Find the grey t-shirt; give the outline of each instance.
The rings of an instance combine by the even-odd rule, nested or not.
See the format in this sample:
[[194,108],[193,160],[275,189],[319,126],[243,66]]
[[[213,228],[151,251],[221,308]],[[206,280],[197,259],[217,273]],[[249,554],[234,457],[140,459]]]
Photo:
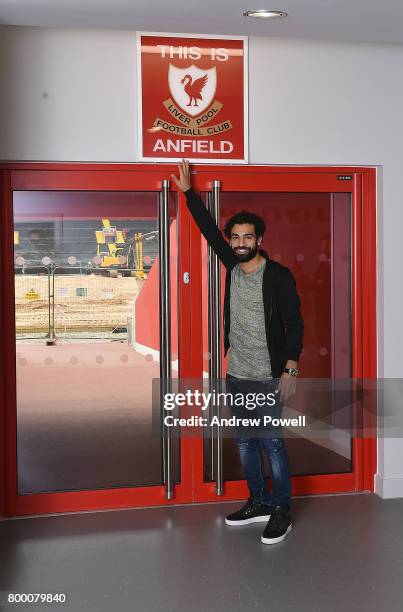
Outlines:
[[238,263],[231,272],[230,307],[230,339],[229,359],[227,373],[235,377],[255,380],[272,378],[270,358],[268,350],[265,328],[264,309],[262,289],[263,277],[266,264],[265,259],[262,266],[250,274],[245,274]]

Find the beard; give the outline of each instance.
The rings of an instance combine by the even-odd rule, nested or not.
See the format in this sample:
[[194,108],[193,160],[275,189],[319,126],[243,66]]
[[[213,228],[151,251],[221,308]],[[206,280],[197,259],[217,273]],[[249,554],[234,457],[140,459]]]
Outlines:
[[259,246],[256,246],[252,248],[246,247],[244,247],[242,253],[239,253],[239,247],[234,248],[235,253],[237,257],[240,262],[246,262],[251,260],[257,255]]

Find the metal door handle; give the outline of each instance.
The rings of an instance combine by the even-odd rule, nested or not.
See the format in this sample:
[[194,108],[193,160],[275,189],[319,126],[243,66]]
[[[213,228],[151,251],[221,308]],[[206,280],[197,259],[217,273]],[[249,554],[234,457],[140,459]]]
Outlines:
[[[221,323],[220,310],[221,296],[220,263],[218,257],[209,246],[208,249],[208,287],[209,291],[208,308],[210,365],[209,368],[209,391],[221,392],[221,379],[222,375],[221,368]],[[212,427],[211,461],[211,475],[216,484],[216,494],[220,496],[223,495],[223,472],[222,449],[222,433],[220,427]],[[220,181],[213,181],[213,189],[208,200],[209,210],[217,224],[219,224],[220,212]],[[218,403],[213,406],[214,413],[220,416],[220,406]]]
[[162,190],[159,195],[159,290],[160,324],[159,332],[160,340],[160,381],[162,436],[162,455],[163,481],[166,487],[166,499],[173,499],[172,458],[172,443],[170,427],[165,427],[163,416],[163,394],[171,392],[171,320],[170,297],[170,246],[169,223],[169,180],[164,180],[162,184]]

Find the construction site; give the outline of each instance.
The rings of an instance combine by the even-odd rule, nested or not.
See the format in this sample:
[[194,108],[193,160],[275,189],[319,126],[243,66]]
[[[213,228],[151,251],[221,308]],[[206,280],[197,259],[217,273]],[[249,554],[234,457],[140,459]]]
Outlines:
[[57,338],[96,337],[114,333],[121,337],[129,334],[133,324],[134,305],[156,256],[158,247],[156,226],[150,222],[119,221],[113,223],[109,218],[98,221],[65,221],[59,237],[56,225],[48,222],[36,223],[16,223],[14,233],[15,261],[15,314],[17,338],[25,341],[44,338],[51,342]]

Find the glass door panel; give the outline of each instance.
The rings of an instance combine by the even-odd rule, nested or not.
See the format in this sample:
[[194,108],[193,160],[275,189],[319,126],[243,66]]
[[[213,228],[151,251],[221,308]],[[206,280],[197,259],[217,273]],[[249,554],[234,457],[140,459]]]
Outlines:
[[[157,192],[111,192],[15,191],[13,197],[14,219],[16,359],[17,381],[17,491],[18,495],[160,485],[164,482],[164,457],[161,432],[156,432],[152,417],[152,379],[160,377],[159,302],[159,233]],[[176,195],[172,194],[169,203],[171,302],[171,349],[173,378],[178,374],[177,255]],[[180,480],[179,441],[172,439],[172,475],[174,483]]]
[[[300,435],[287,430],[285,434],[293,476],[348,473],[353,471],[352,438],[343,412],[342,425],[338,429],[339,408],[335,394],[330,393],[332,399],[329,407],[329,394],[320,394],[313,379],[321,379],[331,389],[336,380],[348,381],[352,374],[351,321],[351,195],[347,193],[292,193],[220,192],[220,225],[222,229],[230,217],[243,209],[263,217],[267,227],[262,246],[272,259],[290,268],[295,278],[302,305],[301,310],[305,324],[304,349],[300,362],[300,378],[311,379],[312,384],[299,383],[297,410],[319,423],[325,422],[331,426],[319,436],[317,431],[306,429]],[[234,438],[223,437],[223,473],[224,482],[244,479]],[[203,238],[202,250],[203,272],[203,376],[208,376],[209,366],[208,321],[207,247]],[[212,460],[214,444],[206,435],[204,442],[204,482],[213,480]],[[221,309],[223,305],[225,281],[225,270],[221,265]],[[222,376],[225,377],[227,359],[222,359]],[[203,194],[206,202],[208,194]]]

